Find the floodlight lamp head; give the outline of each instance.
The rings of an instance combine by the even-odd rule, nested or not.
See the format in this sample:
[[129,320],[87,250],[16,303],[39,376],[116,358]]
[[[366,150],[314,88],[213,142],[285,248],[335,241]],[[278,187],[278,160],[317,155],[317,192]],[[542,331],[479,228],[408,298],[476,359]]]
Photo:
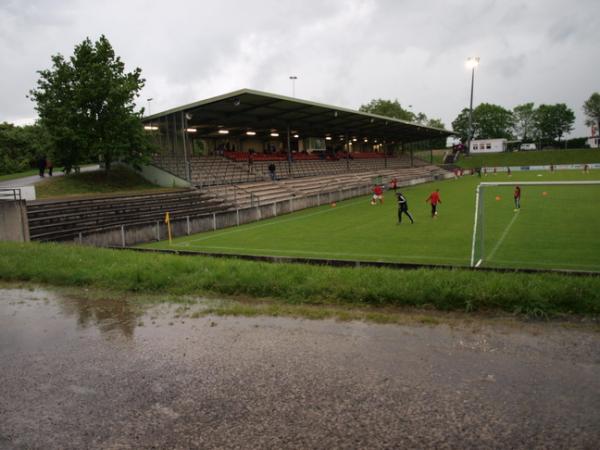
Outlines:
[[466,64],[467,68],[472,69],[473,69],[478,66],[480,61],[480,57],[476,56],[478,57],[469,57],[466,62]]
[[241,103],[240,98],[236,97],[233,100],[233,105],[236,107],[240,105]]

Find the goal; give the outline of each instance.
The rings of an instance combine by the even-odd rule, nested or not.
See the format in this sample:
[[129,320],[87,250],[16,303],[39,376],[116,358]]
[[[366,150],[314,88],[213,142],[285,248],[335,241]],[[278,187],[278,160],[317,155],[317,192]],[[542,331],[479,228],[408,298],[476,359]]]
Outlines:
[[[600,271],[600,208],[600,181],[515,182],[483,182],[476,187],[475,208],[470,263],[472,267],[487,266],[517,268],[539,268]],[[521,188],[521,208],[516,208],[513,195],[516,185]]]

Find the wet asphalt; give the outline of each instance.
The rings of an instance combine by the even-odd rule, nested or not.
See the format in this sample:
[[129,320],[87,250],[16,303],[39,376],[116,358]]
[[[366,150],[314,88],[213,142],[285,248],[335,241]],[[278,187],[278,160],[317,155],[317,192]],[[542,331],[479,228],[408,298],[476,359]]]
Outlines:
[[274,318],[181,317],[174,306],[160,305],[141,315],[123,302],[80,300],[41,290],[0,289],[0,448],[100,448],[113,449],[136,448],[301,448],[598,448],[600,441],[600,333],[579,328],[570,329],[550,323],[513,325],[473,322],[459,326],[382,325]]

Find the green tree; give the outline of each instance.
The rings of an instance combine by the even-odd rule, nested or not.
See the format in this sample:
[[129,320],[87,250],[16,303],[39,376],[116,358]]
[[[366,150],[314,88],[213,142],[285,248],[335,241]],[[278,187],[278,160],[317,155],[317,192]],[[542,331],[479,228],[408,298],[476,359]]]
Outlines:
[[452,123],[452,128],[454,132],[458,135],[463,142],[465,142],[468,140],[469,128],[469,108],[464,108]]
[[426,125],[429,127],[443,129],[445,129],[445,125],[442,121],[441,119],[430,118],[429,120],[428,118]]
[[[506,138],[511,138],[511,129],[513,124],[512,113],[508,110],[498,105],[483,103],[473,109],[472,134],[473,139]],[[469,122],[469,109],[465,107],[452,123],[453,130],[460,136],[463,141],[468,140]]]
[[531,102],[516,106],[513,110],[513,132],[515,136],[523,141],[531,140],[536,138],[538,133],[536,126],[536,110],[533,102]]
[[149,146],[144,135],[141,120],[142,111],[136,112],[134,102],[146,82],[141,76],[141,69],[137,68],[130,72],[125,72],[125,65],[115,53],[107,38],[102,35],[97,42],[93,42],[88,38],[75,47],[73,56],[67,60],[60,54],[52,56],[52,69],[37,72],[40,76],[36,88],[30,91],[31,99],[35,101],[41,124],[47,129],[51,138],[57,163],[70,167],[89,159],[98,159],[103,161],[108,172],[113,162],[119,160],[134,164],[143,162]]
[[575,113],[563,103],[551,105],[544,104],[539,106],[536,112],[536,126],[540,133],[541,138],[559,142],[563,135],[573,130],[573,126],[575,119]]
[[401,104],[396,100],[373,99],[368,104],[360,106],[359,111],[398,119],[413,122],[416,118],[415,114],[401,107]]
[[33,166],[37,158],[44,156],[51,156],[48,147],[48,139],[43,128],[38,125],[31,125],[20,127],[6,122],[0,124],[0,174],[14,173],[26,170]]
[[586,115],[587,116],[586,125],[596,127],[596,133],[600,133],[600,93],[596,92],[591,95],[589,99],[584,102],[583,108]]
[[477,125],[477,131],[476,138],[482,139],[501,138],[506,138],[508,139],[512,137],[511,131],[513,124],[512,112],[506,109],[501,106],[487,103],[481,103],[474,111],[474,121]]

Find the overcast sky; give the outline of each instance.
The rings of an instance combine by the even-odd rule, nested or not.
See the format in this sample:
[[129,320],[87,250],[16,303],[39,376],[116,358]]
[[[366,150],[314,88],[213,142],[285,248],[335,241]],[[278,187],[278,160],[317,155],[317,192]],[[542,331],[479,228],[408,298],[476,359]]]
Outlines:
[[72,54],[73,47],[87,36],[94,40],[104,33],[130,69],[140,67],[147,82],[139,103],[146,107],[145,98],[153,97],[150,111],[154,112],[246,87],[291,96],[290,75],[297,75],[296,97],[357,109],[373,98],[398,99],[402,105],[443,120],[447,127],[469,100],[470,74],[464,65],[467,56],[481,56],[481,63],[475,75],[475,105],[485,101],[511,108],[522,103],[567,103],[576,113],[576,127],[573,136],[587,135],[581,104],[595,91],[600,91],[599,0],[478,0],[261,0],[243,1],[221,0],[170,1],[114,0],[0,0],[0,121],[25,123],[36,118],[32,102],[25,97],[37,79],[36,70],[49,68],[52,53]]

